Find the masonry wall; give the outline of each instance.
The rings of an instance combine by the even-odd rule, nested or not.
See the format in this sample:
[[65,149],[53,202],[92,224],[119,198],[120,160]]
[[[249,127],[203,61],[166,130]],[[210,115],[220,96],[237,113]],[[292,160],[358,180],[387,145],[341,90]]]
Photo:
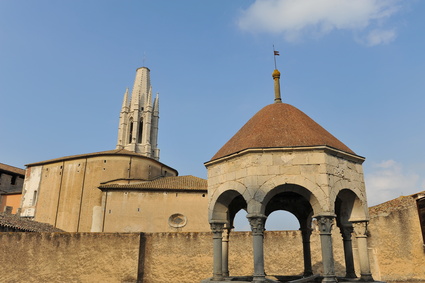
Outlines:
[[0,260],[1,282],[111,282],[136,282],[138,269],[139,244],[140,240],[139,234],[130,234],[68,233],[33,233],[9,232],[0,234],[0,243],[1,247]]
[[[140,231],[149,232],[198,232],[210,230],[206,208],[208,204],[208,200],[205,192],[187,191],[177,192],[179,191],[108,191],[105,199],[105,213],[102,231],[107,232],[123,231],[128,232]],[[185,221],[179,225],[172,225],[171,216],[176,214],[180,215]]]
[[69,160],[61,160],[47,164],[28,167],[24,187],[24,193],[21,216],[34,217],[36,221],[48,223],[67,232],[98,232],[102,231],[99,225],[103,219],[103,213],[101,209],[102,199],[102,193],[98,188],[100,183],[121,178],[150,179],[160,176],[168,169],[167,176],[174,176],[177,172],[149,158],[121,155],[102,155]]
[[[0,255],[0,262],[8,264],[0,264],[0,274],[4,275],[4,282],[133,282],[156,283],[171,282],[186,283],[197,282],[212,275],[212,237],[210,233],[149,233],[145,234],[133,233],[18,233],[0,233],[0,242],[3,251]],[[301,235],[299,231],[265,231],[265,263],[266,273],[272,275],[291,275],[303,273],[303,264],[301,244]],[[232,275],[249,275],[253,273],[252,240],[250,232],[235,232],[230,235],[230,246],[229,267]],[[314,231],[311,238],[312,246],[313,272],[322,272],[319,233]],[[344,275],[342,244],[339,234],[334,233],[336,269],[338,275]]]
[[[212,270],[212,236],[209,232],[193,233],[74,233],[16,233],[0,233],[0,241],[1,251],[0,255],[2,282],[97,282],[192,283],[211,276]],[[369,247],[369,253],[374,280],[396,281],[403,282],[413,280],[425,280],[425,254],[415,201],[409,198],[406,205],[394,210],[383,208],[371,212]],[[301,242],[301,235],[299,231],[265,231],[265,272],[270,275],[291,275],[303,273],[303,264]],[[249,275],[253,273],[252,240],[250,232],[233,232],[230,236],[230,270],[232,275]],[[344,265],[341,237],[337,228],[333,234],[335,269],[338,276],[344,275]],[[311,242],[313,272],[322,273],[320,238],[318,231],[313,231]],[[359,276],[356,244],[353,236],[356,271]]]
[[377,264],[377,268],[382,280],[388,281],[393,280],[401,281],[414,280],[425,280],[425,244],[422,236],[418,212],[415,200],[411,197],[402,197],[385,203],[371,209],[371,218],[369,227],[370,235],[369,246],[373,251],[373,256]]

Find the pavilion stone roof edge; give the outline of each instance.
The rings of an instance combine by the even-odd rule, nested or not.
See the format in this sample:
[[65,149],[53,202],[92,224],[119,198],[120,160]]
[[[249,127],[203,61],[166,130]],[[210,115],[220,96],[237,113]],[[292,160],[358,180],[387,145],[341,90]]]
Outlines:
[[225,160],[229,159],[249,153],[256,152],[263,152],[284,151],[297,151],[318,150],[322,150],[327,151],[336,155],[337,156],[342,156],[346,158],[357,162],[361,164],[365,161],[365,157],[343,151],[326,145],[319,145],[317,146],[308,146],[286,147],[260,148],[248,148],[219,158],[204,162],[204,166],[208,167],[213,164],[221,162]]
[[124,156],[133,156],[148,159],[159,164],[169,168],[177,172],[178,173],[179,172],[175,169],[159,161],[137,153],[123,149],[114,149],[116,150],[111,150],[91,153],[74,155],[56,158],[43,161],[26,164],[25,166],[29,167],[32,166],[43,165],[57,162],[62,161],[66,161],[91,157],[95,157],[107,155]]

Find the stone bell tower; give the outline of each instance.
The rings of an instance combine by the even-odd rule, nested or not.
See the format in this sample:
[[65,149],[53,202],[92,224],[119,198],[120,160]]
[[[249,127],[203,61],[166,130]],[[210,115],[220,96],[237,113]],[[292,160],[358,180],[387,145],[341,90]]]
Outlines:
[[152,88],[150,82],[150,70],[146,67],[137,68],[134,84],[130,99],[128,88],[125,92],[121,111],[118,132],[118,136],[117,149],[124,149],[144,155],[159,161],[159,150],[157,146],[159,111],[159,101],[158,92],[152,104]]

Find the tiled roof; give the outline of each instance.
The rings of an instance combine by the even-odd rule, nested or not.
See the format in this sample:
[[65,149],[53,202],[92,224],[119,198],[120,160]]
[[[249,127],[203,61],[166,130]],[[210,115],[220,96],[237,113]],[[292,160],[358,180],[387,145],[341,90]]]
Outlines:
[[6,227],[25,232],[64,232],[57,228],[56,228],[49,224],[35,221],[18,217],[20,216],[3,213],[0,213],[0,227]]
[[24,176],[25,174],[25,169],[23,169],[12,166],[6,164],[0,163],[0,170],[1,170],[13,173]]
[[251,148],[282,148],[299,147],[322,146],[328,146],[351,154],[355,154],[354,152],[304,113],[295,107],[285,103],[274,103],[266,106],[254,115],[226,144],[213,156],[211,160],[216,159]]
[[98,187],[102,190],[108,189],[121,190],[162,190],[160,191],[169,190],[196,191],[207,191],[207,180],[193,176],[189,175],[185,176],[181,176],[163,177],[150,181],[144,181],[136,183],[128,184],[104,184]]
[[26,164],[26,166],[34,166],[57,162],[60,161],[64,161],[76,159],[86,158],[100,156],[115,155],[128,156],[132,156],[144,158],[149,159],[153,161],[168,167],[169,168],[173,170],[176,170],[160,162],[145,156],[141,154],[123,149],[116,149],[114,150],[113,150],[83,154],[69,156],[52,159],[49,160]]

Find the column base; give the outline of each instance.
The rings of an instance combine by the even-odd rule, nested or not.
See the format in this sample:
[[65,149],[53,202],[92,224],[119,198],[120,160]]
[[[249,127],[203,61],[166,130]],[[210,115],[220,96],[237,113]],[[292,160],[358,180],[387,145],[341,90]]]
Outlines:
[[324,277],[321,282],[338,282],[337,278],[335,277],[337,276],[331,276],[329,277]]
[[354,272],[352,273],[346,273],[345,277],[343,278],[347,278],[352,279],[357,278],[356,274]]
[[374,280],[372,276],[372,274],[361,274],[361,278],[360,276],[359,282],[374,282]]

